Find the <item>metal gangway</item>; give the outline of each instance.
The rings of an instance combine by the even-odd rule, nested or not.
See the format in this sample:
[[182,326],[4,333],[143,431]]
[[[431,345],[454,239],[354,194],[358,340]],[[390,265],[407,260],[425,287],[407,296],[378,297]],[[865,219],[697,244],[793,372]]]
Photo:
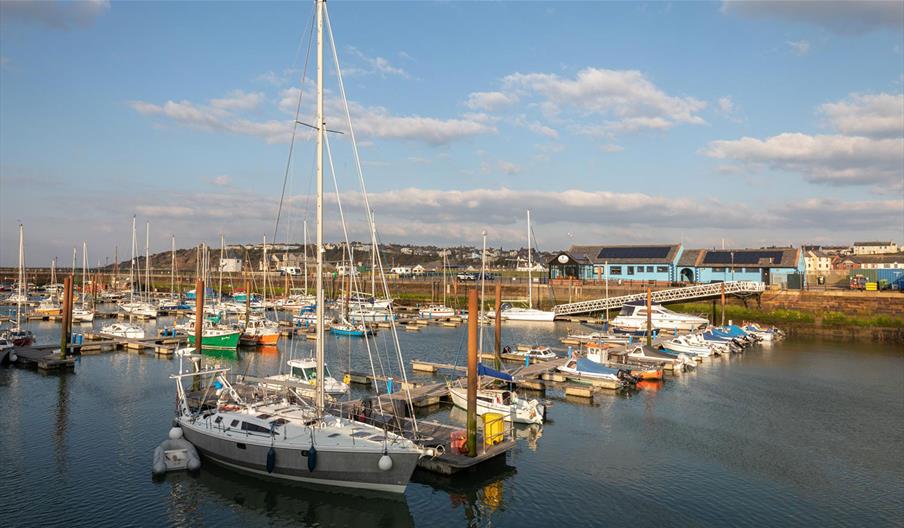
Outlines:
[[[762,293],[765,289],[765,283],[756,281],[731,281],[728,282],[705,284],[655,291],[651,293],[652,301],[656,303],[672,302],[717,296],[722,293],[736,295],[746,295]],[[647,293],[634,294],[558,305],[553,310],[556,316],[561,316],[584,313],[600,312],[609,309],[619,308],[628,302],[647,299]]]

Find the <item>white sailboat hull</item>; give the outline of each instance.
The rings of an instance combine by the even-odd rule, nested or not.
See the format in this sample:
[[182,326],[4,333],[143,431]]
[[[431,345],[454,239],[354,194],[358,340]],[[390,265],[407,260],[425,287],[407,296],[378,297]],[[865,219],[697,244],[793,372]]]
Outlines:
[[503,320],[516,321],[549,322],[554,321],[555,316],[554,312],[535,309],[519,308],[511,308],[500,313]]

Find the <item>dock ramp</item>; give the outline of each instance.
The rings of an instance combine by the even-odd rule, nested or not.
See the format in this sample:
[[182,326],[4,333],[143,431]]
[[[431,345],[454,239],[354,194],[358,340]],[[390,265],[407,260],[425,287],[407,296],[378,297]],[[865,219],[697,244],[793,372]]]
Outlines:
[[[723,288],[726,295],[748,295],[762,293],[765,289],[765,283],[756,281],[732,281],[728,282],[705,284],[656,291],[652,291],[652,301],[656,303],[677,302],[712,297],[721,295]],[[616,309],[631,301],[646,300],[647,293],[642,293],[557,305],[553,310],[556,316],[562,316],[585,313],[600,312],[609,309]]]

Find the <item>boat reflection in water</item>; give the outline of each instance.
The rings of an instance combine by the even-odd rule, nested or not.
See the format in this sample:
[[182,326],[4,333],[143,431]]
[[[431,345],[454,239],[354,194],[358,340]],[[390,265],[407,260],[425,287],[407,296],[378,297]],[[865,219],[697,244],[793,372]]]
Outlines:
[[[171,525],[191,527],[211,524],[204,517],[206,511],[230,509],[241,512],[242,518],[250,512],[268,519],[268,525],[335,526],[373,526],[414,527],[414,522],[404,495],[368,492],[361,490],[324,491],[321,487],[306,486],[299,483],[248,478],[237,472],[212,464],[205,464],[196,478],[186,473],[169,473],[160,485],[171,486],[171,504],[167,505]],[[241,517],[237,517],[232,524],[241,524]]]
[[504,510],[506,481],[516,474],[516,469],[505,464],[503,456],[503,462],[491,471],[485,468],[472,474],[451,477],[417,470],[411,481],[427,484],[448,493],[451,506],[456,510],[461,508],[467,521],[466,526],[493,526],[492,514],[498,510]]
[[640,390],[651,392],[657,392],[662,388],[664,384],[663,380],[641,380],[636,383],[636,388]]

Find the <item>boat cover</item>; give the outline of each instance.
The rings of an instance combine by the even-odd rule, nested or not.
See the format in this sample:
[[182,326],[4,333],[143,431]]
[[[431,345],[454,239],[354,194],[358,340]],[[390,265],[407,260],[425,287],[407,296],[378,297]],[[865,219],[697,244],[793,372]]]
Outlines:
[[586,358],[579,358],[576,363],[576,369],[580,372],[584,372],[600,374],[610,374],[614,375],[618,373],[618,369],[607,367]]
[[478,368],[477,370],[478,376],[487,376],[492,377],[506,381],[513,381],[512,376],[506,373],[494,370],[494,369],[487,367],[481,363],[478,363]]

